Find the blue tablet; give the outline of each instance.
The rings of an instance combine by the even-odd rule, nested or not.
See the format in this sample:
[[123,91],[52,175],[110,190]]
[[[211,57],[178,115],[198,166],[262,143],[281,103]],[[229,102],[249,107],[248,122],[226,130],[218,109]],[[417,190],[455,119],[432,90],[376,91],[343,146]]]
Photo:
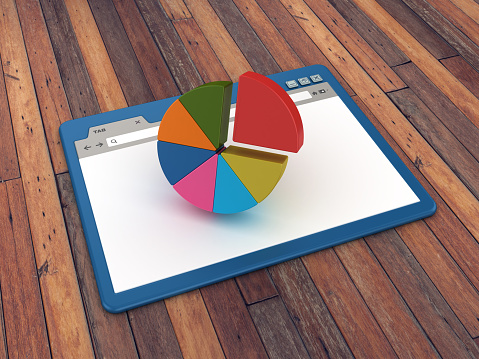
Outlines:
[[[304,145],[298,153],[285,153],[289,158],[285,173],[273,192],[263,201],[251,209],[237,214],[225,215],[203,211],[182,199],[165,178],[158,160],[156,138],[160,119],[176,98],[171,98],[66,122],[59,129],[103,307],[110,312],[119,312],[210,284],[432,215],[437,207],[432,199],[325,66],[315,65],[269,76],[286,90],[295,103],[302,117],[304,129]],[[234,85],[227,146],[232,144],[236,95],[236,85]]]

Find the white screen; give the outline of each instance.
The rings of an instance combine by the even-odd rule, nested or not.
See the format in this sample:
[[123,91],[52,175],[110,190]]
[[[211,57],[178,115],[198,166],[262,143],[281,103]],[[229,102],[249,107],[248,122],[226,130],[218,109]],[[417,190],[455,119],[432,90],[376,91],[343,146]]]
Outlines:
[[[303,121],[305,137],[302,149],[296,154],[290,154],[285,174],[271,195],[255,207],[239,214],[225,215],[210,213],[194,207],[179,196],[165,178],[158,161],[155,141],[79,159],[115,293],[120,292],[242,255],[411,204],[420,201],[338,96],[298,106]],[[230,141],[226,144],[231,144],[232,126],[230,122]]]

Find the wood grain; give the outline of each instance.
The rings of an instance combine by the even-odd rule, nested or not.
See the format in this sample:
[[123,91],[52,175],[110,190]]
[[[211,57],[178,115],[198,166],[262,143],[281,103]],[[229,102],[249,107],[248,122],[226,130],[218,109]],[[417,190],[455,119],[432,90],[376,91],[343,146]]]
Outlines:
[[128,105],[131,106],[153,101],[154,98],[144,74],[126,33],[124,29],[119,16],[111,0],[88,0],[91,10],[93,14],[104,44],[106,48],[115,72]]
[[479,4],[473,0],[452,0],[453,3],[460,9],[470,17],[477,23],[479,23]]
[[127,105],[126,101],[107,52],[89,6],[87,0],[66,0],[65,4],[82,54],[101,110],[104,112],[126,107]]
[[255,0],[233,0],[240,11],[266,48],[273,57],[276,62],[283,71],[295,69],[303,66],[302,62],[290,46],[282,36],[259,6]]
[[183,358],[165,305],[163,300],[146,306],[140,307],[129,311],[128,315],[140,358],[153,358],[178,359]]
[[248,309],[255,323],[270,358],[308,358],[310,357],[283,303],[279,297],[275,297],[249,306]]
[[440,59],[457,55],[457,51],[452,47],[435,31],[409,7],[402,1],[389,0],[376,0],[394,19],[421,43],[435,58]]
[[215,81],[231,81],[225,70],[194,19],[193,18],[178,21],[174,21],[173,24],[189,54],[195,64],[198,71],[202,79],[205,83]]
[[70,109],[73,119],[96,114],[100,112],[100,108],[83,59],[67,10],[63,1],[56,1],[40,0],[41,5],[53,48]]
[[9,180],[20,176],[19,168],[14,139],[13,132],[6,91],[3,71],[7,71],[9,64],[3,64],[0,58],[0,63],[2,66],[2,73],[0,73],[0,153],[2,154],[0,157],[0,182]]
[[247,71],[251,71],[252,67],[248,62],[236,43],[228,32],[225,26],[220,20],[218,16],[211,7],[207,0],[186,0],[185,2],[200,28],[224,67],[227,73],[233,82],[237,82],[240,75]]
[[334,249],[355,285],[358,289],[381,328],[399,357],[424,357],[431,358],[439,356],[413,315],[373,255],[363,240],[361,239],[338,246]]
[[[470,219],[479,217],[479,203],[476,199],[437,154],[405,118],[396,107],[370,78],[345,49],[337,42],[327,37],[325,32],[315,31],[312,35],[317,46],[323,49],[329,59],[348,80],[354,90],[385,128],[406,153],[410,159],[417,163],[422,172],[438,192],[463,222],[475,237],[479,239],[479,223]],[[301,0],[294,0],[294,7],[291,1],[283,0],[291,13],[300,24],[308,22],[300,15],[309,11]]]
[[225,26],[231,36],[255,72],[267,75],[280,72],[280,68],[266,48],[262,43],[256,34],[235,5],[232,0],[209,0],[210,3],[221,21]]
[[[50,357],[50,350],[38,279],[33,251],[25,199],[23,194],[22,183],[21,179],[16,179],[0,184],[0,245],[0,252],[2,256],[0,263],[0,277],[4,324],[9,356],[17,358],[36,357],[46,358]],[[0,341],[0,354],[4,343],[3,336],[3,330],[1,330]]]
[[268,274],[266,269],[256,271],[237,277],[236,276],[236,281],[246,304],[251,304],[267,299],[271,298],[278,295],[277,291]]
[[441,356],[446,358],[479,357],[479,349],[444,299],[394,229],[365,238],[367,243],[405,301]]
[[112,357],[124,357],[133,358],[137,357],[136,347],[131,332],[128,319],[125,313],[119,314],[112,314],[105,311],[101,304],[96,282],[87,247],[69,174],[68,173],[57,176],[58,187],[61,199],[61,203],[69,236],[69,239],[75,261],[75,266],[88,319],[90,324],[95,352],[97,357],[105,358]]
[[10,61],[9,73],[19,79],[7,79],[6,86],[22,178],[37,266],[39,273],[43,304],[45,313],[52,356],[71,356],[88,358],[93,356],[91,341],[66,232],[53,171],[49,156],[40,113],[36,100],[35,92],[19,22],[15,8],[15,4],[11,1],[1,2],[1,11],[5,16],[0,17],[0,32],[5,35],[0,36],[0,53],[4,62]]
[[157,100],[178,95],[179,91],[164,59],[156,45],[138,8],[133,0],[113,0],[117,11],[132,46],[155,99]]
[[469,15],[470,14],[464,12],[456,6],[451,1],[447,0],[428,0],[428,2],[456,27],[476,44],[479,44],[479,24],[474,21]]
[[[295,259],[269,268],[273,280],[302,339],[311,357],[320,358],[336,357],[339,358],[352,358],[353,355],[346,342],[350,338],[345,338],[339,328],[318,291],[311,280],[310,276],[299,259]],[[356,349],[352,345],[350,349]],[[389,344],[385,341],[386,346]]]
[[171,20],[175,20],[191,18],[192,16],[184,2],[181,0],[159,0],[163,8],[167,15]]
[[396,228],[398,233],[446,300],[472,337],[479,336],[479,300],[479,294],[465,277],[456,264],[423,221],[418,221]]
[[303,21],[303,27],[308,34],[312,37],[315,32],[322,32],[325,37],[335,36],[362,67],[378,85],[383,91],[388,92],[400,89],[406,87],[402,81],[387,64],[363,38],[359,35],[327,0],[311,1],[306,0],[307,4],[312,11],[308,11],[306,7],[302,7],[301,16],[306,18],[309,21]]
[[373,315],[368,308],[357,289],[354,285],[334,251],[329,249],[318,254],[313,254],[302,258],[302,259],[307,270],[343,335],[355,357],[361,357],[365,358],[374,356],[381,352],[384,357],[395,357],[394,351]]
[[479,72],[473,68],[460,56],[455,56],[445,59],[441,60],[441,63],[457,78],[477,97],[479,98]]
[[0,287],[0,358],[4,359],[8,359],[8,354],[6,342],[5,331],[4,323],[3,310],[2,298],[1,289],[1,285]]
[[410,160],[366,106],[355,95],[354,99],[359,106],[397,154],[426,190],[431,195],[437,206],[436,213],[432,216],[425,219],[424,220],[434,233],[464,273],[477,289],[479,289],[479,262],[470,256],[470,253],[479,253],[479,244],[447,205],[421,173],[415,163]]
[[224,358],[224,354],[212,324],[199,289],[164,300],[174,328],[184,358],[196,358],[200,359],[207,358]]
[[[329,2],[338,12],[358,33],[387,64],[389,66],[395,66],[409,61],[409,58],[383,33],[372,20],[365,15],[354,3],[348,0],[339,1],[335,0],[329,0]],[[318,15],[318,11],[314,12]]]
[[201,293],[217,335],[227,358],[269,358],[265,350],[244,302],[234,280],[230,279],[201,289]]
[[355,0],[359,7],[370,17],[374,18],[376,23],[396,44],[411,60],[415,64],[419,67],[438,88],[473,122],[479,126],[479,100],[443,66],[410,34],[390,15],[374,0]]
[[444,39],[462,56],[475,68],[479,70],[479,46],[466,36],[446,19],[425,0],[403,0],[416,14]]
[[[474,157],[459,141],[448,129],[426,106],[413,92],[411,89],[405,89],[389,94],[389,96],[402,112],[449,166],[474,195],[479,199],[479,163]],[[477,129],[477,137],[473,133],[468,137],[479,139],[479,129]],[[479,143],[476,144],[479,149]]]
[[407,64],[396,67],[395,70],[408,85],[416,94],[454,135],[455,135],[475,158],[479,161],[479,141],[476,140],[479,138],[479,128],[474,125],[464,114],[459,111],[449,99],[413,64]]
[[137,0],[138,7],[154,39],[164,58],[167,65],[181,92],[184,93],[194,88],[199,86],[203,83],[184,46],[177,46],[181,41],[171,22],[166,15],[164,11],[158,3],[145,0]]
[[304,31],[281,4],[273,0],[257,0],[257,2],[268,17],[277,29],[285,39],[301,60],[306,66],[317,64],[325,65],[350,95],[354,95],[354,92],[338,71],[312,41]]
[[59,173],[67,171],[67,165],[65,160],[58,130],[60,125],[65,122],[72,119],[63,85],[52,47],[39,2],[30,0],[18,0],[17,5],[18,15],[21,23],[24,40],[29,59],[30,67],[40,108],[54,172]]

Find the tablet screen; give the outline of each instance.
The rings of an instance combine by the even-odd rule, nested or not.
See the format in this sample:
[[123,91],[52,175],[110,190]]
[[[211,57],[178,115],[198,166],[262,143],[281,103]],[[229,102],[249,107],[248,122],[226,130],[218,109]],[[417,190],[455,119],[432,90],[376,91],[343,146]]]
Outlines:
[[[304,129],[304,145],[298,153],[275,152],[288,155],[289,159],[285,173],[273,192],[261,203],[247,211],[230,215],[214,214],[197,208],[181,198],[166,180],[159,163],[156,144],[157,124],[148,123],[141,116],[109,124],[109,131],[88,145],[88,138],[75,142],[81,168],[114,291],[117,293],[267,248],[315,233],[416,203],[419,199],[328,83],[322,83],[288,92],[295,102],[302,117]],[[227,146],[233,144],[232,137],[234,121],[231,117]],[[230,114],[234,116],[234,105]],[[236,144],[243,147],[256,147]]]

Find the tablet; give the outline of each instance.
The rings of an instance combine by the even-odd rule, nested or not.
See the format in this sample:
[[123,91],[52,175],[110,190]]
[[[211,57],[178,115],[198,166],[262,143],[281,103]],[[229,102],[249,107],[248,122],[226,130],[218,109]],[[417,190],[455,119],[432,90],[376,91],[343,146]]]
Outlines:
[[[432,215],[437,207],[432,199],[329,71],[324,66],[316,65],[268,76],[288,92],[299,110],[304,126],[304,145],[298,153],[275,152],[289,155],[288,164],[282,179],[266,199],[249,210],[234,214],[216,214],[199,209],[180,197],[165,178],[158,160],[156,137],[162,116],[177,97],[65,122],[60,128],[60,134],[103,307],[110,312],[119,312],[210,284]],[[227,146],[232,144],[237,85],[234,84]],[[238,144],[243,147],[256,147]]]

